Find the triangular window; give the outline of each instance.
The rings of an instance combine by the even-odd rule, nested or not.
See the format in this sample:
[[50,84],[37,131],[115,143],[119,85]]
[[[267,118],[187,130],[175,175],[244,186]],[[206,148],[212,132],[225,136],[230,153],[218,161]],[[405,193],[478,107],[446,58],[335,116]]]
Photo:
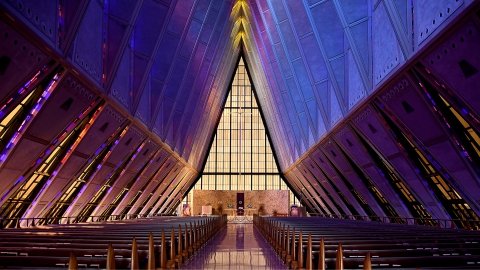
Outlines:
[[[203,172],[193,189],[212,190],[285,190],[289,189],[283,180],[275,161],[274,155],[261,114],[259,104],[256,99],[253,88],[248,75],[243,58],[240,58],[238,66],[230,88],[223,112],[212,143]],[[290,204],[298,203],[290,190]],[[183,203],[190,203],[189,199],[193,197],[191,192]]]

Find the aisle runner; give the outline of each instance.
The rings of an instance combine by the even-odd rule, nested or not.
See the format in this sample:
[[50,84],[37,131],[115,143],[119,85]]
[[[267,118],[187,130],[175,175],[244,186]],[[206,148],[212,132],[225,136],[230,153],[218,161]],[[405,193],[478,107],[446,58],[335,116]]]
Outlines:
[[252,224],[228,224],[226,229],[224,229],[190,260],[181,268],[186,269],[286,269],[282,262],[271,248],[265,241],[262,235],[254,228]]

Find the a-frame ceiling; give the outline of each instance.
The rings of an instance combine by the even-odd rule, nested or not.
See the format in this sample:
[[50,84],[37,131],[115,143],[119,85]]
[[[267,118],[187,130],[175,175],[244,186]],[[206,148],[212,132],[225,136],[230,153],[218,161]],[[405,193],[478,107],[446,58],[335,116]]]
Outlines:
[[[2,1],[2,7],[22,21],[59,57],[68,61],[71,67],[87,76],[90,81],[144,124],[151,131],[195,168],[200,168],[217,119],[235,63],[242,46],[256,84],[275,146],[280,157],[280,165],[284,171],[329,131],[356,105],[365,98],[395,69],[399,67],[432,36],[442,23],[466,7],[470,1],[461,1],[450,6],[449,1],[368,1],[346,1],[342,0],[322,1],[207,0],[175,1],[150,0],[136,1]],[[447,7],[451,10],[424,35],[420,31],[431,17]]]
[[[280,168],[290,182],[298,181],[307,190],[314,181],[306,170],[315,170],[313,163],[320,145],[329,140],[333,133],[343,129],[358,111],[403,74],[415,64],[421,65],[436,78],[446,77],[451,71],[448,64],[434,65],[445,58],[432,56],[445,40],[452,38],[450,32],[473,25],[467,33],[476,33],[478,20],[473,14],[479,3],[471,0],[430,0],[424,1],[396,0],[173,0],[106,1],[92,0],[20,1],[6,0],[0,2],[3,36],[0,76],[5,83],[0,86],[2,100],[12,95],[43,67],[51,71],[55,66],[67,70],[67,81],[79,82],[95,96],[105,100],[108,108],[120,113],[121,117],[115,116],[119,123],[126,119],[135,125],[140,138],[147,137],[159,144],[185,169],[166,177],[180,181],[178,186],[163,190],[177,197],[187,190],[204,162],[236,62],[241,52],[245,56],[272,139],[272,144],[278,155]],[[467,83],[459,79],[462,75],[471,80],[478,70],[476,58],[456,54],[451,60],[461,73],[447,82],[469,111],[478,113],[478,97],[458,86]],[[53,134],[50,139],[35,140],[41,144],[56,143]],[[475,170],[466,164],[463,177]],[[475,206],[480,203],[463,187]],[[317,181],[325,173],[314,172]],[[477,178],[469,175],[468,179],[475,183]],[[158,201],[157,206],[172,200]],[[14,160],[13,152],[7,161]],[[20,169],[11,182],[15,182]]]

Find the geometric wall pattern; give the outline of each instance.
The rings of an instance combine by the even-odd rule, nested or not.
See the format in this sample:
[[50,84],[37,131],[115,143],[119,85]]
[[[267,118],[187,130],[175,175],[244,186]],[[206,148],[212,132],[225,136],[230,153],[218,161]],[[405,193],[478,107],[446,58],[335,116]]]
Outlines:
[[478,0],[433,0],[421,1],[399,0],[357,1],[335,0],[186,0],[98,1],[94,0],[32,1],[5,0],[0,2],[0,177],[0,216],[7,218],[76,216],[81,221],[101,216],[171,212],[199,177],[218,123],[238,56],[242,54],[251,76],[282,174],[295,193],[311,211],[325,214],[406,217],[460,219],[456,226],[473,227],[480,214],[480,124],[479,73],[480,21]]
[[[207,160],[201,176],[193,188],[187,196],[187,203],[192,201],[194,190],[237,190],[241,191],[256,190],[288,190],[287,186],[283,180],[276,164],[275,159],[255,96],[243,58],[240,57],[232,82],[212,144],[210,148]],[[295,204],[295,198],[289,190],[290,202]],[[194,207],[200,207],[194,201]]]
[[280,165],[284,171],[296,160],[329,132],[363,100],[378,89],[389,76],[398,70],[446,25],[450,21],[468,5],[469,1],[405,1],[350,1],[338,0],[322,1],[318,0],[300,1],[258,1],[250,1],[252,34],[246,55],[249,66],[253,66],[254,82],[259,88],[260,101],[266,112],[267,124],[276,130],[273,142],[281,156]]

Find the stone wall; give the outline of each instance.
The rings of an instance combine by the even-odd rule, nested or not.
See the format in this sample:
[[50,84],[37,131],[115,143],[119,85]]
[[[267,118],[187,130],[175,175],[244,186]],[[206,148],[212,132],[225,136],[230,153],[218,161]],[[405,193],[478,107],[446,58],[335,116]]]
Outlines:
[[275,211],[280,214],[287,214],[289,207],[289,192],[286,190],[266,190],[244,191],[207,190],[194,190],[193,193],[192,210],[193,208],[192,214],[197,215],[201,214],[201,207],[204,205],[211,205],[213,209],[213,214],[222,214],[220,213],[231,215],[233,209],[236,209],[236,199],[237,193],[244,193],[245,202],[244,202],[246,213],[249,214],[258,213],[266,215],[271,215]]

